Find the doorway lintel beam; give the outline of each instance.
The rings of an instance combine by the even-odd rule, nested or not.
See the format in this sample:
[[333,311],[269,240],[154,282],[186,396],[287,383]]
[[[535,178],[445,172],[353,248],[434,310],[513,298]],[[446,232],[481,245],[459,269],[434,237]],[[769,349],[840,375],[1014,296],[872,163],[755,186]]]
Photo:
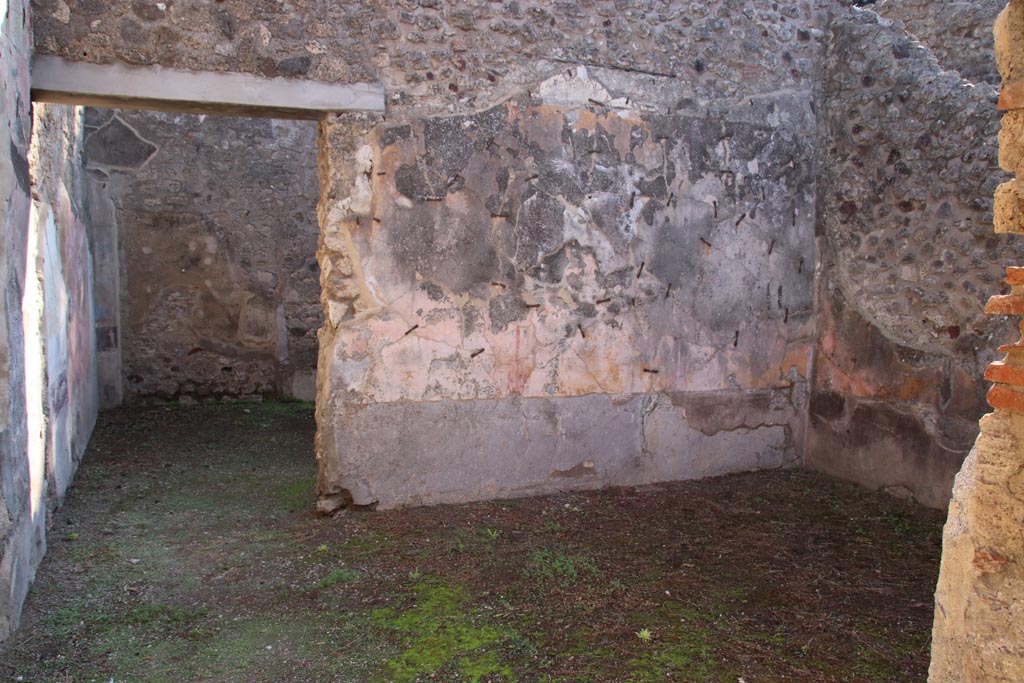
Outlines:
[[31,75],[32,101],[89,106],[153,110],[177,113],[225,115],[288,119],[318,119],[327,113],[350,112],[383,112],[385,108],[384,87],[376,83],[337,84],[319,81],[264,77],[238,72],[194,72],[155,66],[138,67],[121,64],[95,64],[83,62],[71,62],[55,56],[37,55],[33,60]]

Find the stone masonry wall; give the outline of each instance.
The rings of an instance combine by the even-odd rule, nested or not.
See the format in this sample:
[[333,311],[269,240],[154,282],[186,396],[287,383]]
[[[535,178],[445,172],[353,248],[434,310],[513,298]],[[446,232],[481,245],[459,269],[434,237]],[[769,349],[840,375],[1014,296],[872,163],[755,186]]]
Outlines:
[[99,197],[112,203],[103,216],[94,215],[92,230],[119,245],[119,252],[107,249],[103,260],[120,259],[121,274],[110,266],[107,277],[120,276],[120,310],[97,331],[104,348],[120,347],[126,401],[154,398],[208,398],[270,394],[312,399],[315,391],[316,333],[322,322],[316,254],[317,228],[316,123],[88,109],[85,160]]
[[560,70],[564,61],[597,63],[637,75],[646,72],[668,75],[685,86],[679,93],[699,97],[739,98],[746,93],[808,86],[818,52],[824,0],[795,0],[787,2],[729,0],[695,3],[660,0],[508,0],[363,0],[343,3],[326,0],[277,0],[210,2],[192,0],[34,0],[37,51],[81,62],[151,64],[195,70],[236,71],[266,76],[342,82],[378,81],[386,85],[391,109],[482,111]]
[[869,6],[883,17],[903,22],[908,31],[933,52],[942,68],[957,71],[961,77],[973,83],[987,83],[998,86],[1000,79],[993,54],[992,23],[1005,4],[1004,0],[882,0]]
[[0,198],[2,202],[3,247],[0,269],[4,290],[0,311],[3,325],[0,337],[0,639],[6,638],[17,625],[21,607],[45,550],[47,518],[64,494],[89,437],[97,410],[93,340],[91,263],[85,229],[80,170],[81,112],[68,107],[38,107],[33,121],[30,105],[28,68],[31,44],[31,21],[26,2],[12,0],[3,4],[0,22],[0,130],[4,138],[0,160]]
[[819,336],[806,463],[825,472],[915,498],[928,506],[946,505],[954,476],[973,442],[984,403],[983,370],[999,343],[1013,336],[1009,323],[983,315],[983,302],[1001,276],[1001,266],[1022,243],[996,239],[991,233],[992,193],[1000,177],[992,172],[998,121],[993,88],[985,83],[969,84],[952,71],[943,71],[932,54],[895,24],[863,9],[837,12],[825,65],[826,104],[819,195]]

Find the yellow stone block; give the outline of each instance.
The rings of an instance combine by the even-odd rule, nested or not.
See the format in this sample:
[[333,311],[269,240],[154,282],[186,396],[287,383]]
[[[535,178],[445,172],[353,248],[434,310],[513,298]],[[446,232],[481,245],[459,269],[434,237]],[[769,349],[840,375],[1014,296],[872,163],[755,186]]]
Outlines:
[[995,193],[994,217],[995,233],[1024,233],[1024,184],[1018,179],[999,185]]

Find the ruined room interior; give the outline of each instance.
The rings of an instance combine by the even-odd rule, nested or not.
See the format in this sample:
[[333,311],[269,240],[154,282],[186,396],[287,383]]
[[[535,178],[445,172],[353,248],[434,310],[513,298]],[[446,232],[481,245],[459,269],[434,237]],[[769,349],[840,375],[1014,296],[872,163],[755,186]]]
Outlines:
[[1024,165],[1024,0],[803,0],[373,1],[5,0],[0,38],[5,250],[0,411],[0,675],[15,680],[247,680],[460,681],[845,681],[1016,682],[1024,680],[1024,301],[1024,190],[1015,176]]

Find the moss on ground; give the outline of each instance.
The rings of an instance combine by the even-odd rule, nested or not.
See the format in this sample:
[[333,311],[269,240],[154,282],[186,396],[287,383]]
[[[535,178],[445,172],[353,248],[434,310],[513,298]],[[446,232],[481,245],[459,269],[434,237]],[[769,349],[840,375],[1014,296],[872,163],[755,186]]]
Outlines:
[[408,638],[408,644],[403,651],[386,662],[387,679],[400,683],[411,683],[423,676],[434,677],[447,671],[454,672],[462,680],[478,683],[483,680],[514,680],[512,667],[503,662],[500,653],[504,644],[520,637],[513,629],[495,624],[481,611],[470,606],[470,594],[465,587],[448,585],[433,577],[419,580],[412,588],[412,604],[405,609],[385,608],[375,610],[372,615],[373,623],[382,629],[398,632]]

